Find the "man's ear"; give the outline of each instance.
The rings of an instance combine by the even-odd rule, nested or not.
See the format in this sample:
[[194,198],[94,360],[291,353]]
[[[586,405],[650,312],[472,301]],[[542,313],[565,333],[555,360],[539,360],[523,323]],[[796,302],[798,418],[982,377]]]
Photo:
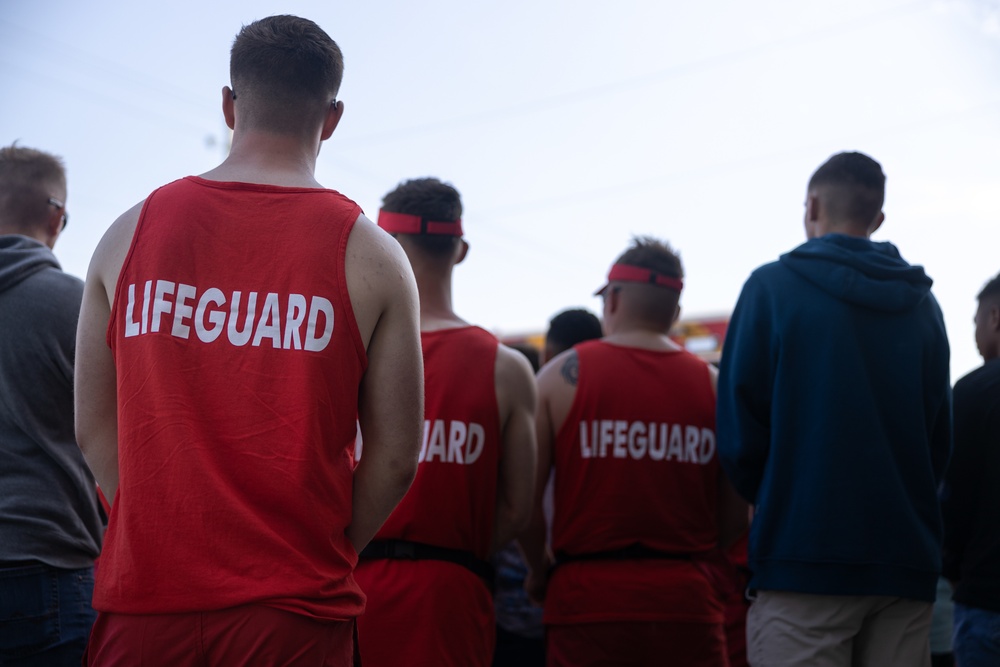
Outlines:
[[459,264],[464,261],[468,254],[469,250],[469,245],[464,239],[460,239],[458,254],[455,264]]
[[990,308],[988,316],[988,326],[991,331],[1000,332],[1000,302],[995,302]]
[[883,222],[885,218],[884,212],[880,211],[869,227],[867,231],[869,236],[875,232],[880,227]]
[[345,108],[343,101],[334,101],[329,107],[325,116],[321,136],[321,140],[325,141],[330,138],[341,120]]
[[235,94],[229,86],[224,86],[222,90],[222,108],[226,124],[230,130],[234,130],[235,126],[235,119],[234,106]]

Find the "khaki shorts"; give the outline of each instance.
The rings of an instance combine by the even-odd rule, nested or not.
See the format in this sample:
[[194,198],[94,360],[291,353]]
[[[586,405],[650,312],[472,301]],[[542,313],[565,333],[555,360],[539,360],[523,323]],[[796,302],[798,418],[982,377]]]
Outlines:
[[799,667],[931,667],[929,636],[932,603],[887,596],[851,596],[817,595],[778,591],[759,591],[749,610],[747,620],[748,658],[752,667]]

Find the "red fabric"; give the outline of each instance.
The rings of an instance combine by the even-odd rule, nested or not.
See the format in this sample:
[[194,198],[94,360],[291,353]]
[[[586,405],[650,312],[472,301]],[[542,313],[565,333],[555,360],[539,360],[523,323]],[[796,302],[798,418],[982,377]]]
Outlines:
[[661,274],[646,268],[622,264],[614,264],[610,270],[608,276],[608,282],[615,281],[648,283],[670,288],[679,291],[683,289],[683,281],[678,278]]
[[202,667],[209,665],[268,667],[307,665],[318,667],[349,667],[355,664],[354,621],[322,621],[263,606],[246,606],[221,611],[160,615],[135,615],[99,613],[84,658],[84,665],[106,667],[134,667],[138,665],[169,665],[173,667]]
[[363,612],[364,597],[350,574],[357,558],[344,532],[351,519],[352,476],[351,457],[356,434],[357,392],[367,361],[347,293],[344,260],[348,235],[361,209],[335,191],[215,182],[189,177],[159,189],[147,199],[121,274],[108,334],[118,373],[120,487],[112,508],[93,601],[96,609],[136,615],[214,610],[255,602],[322,619],[350,619]]
[[[555,553],[582,554],[621,549],[635,543],[660,551],[677,554],[709,554],[717,545],[717,489],[719,466],[715,452],[715,401],[706,364],[685,351],[663,352],[616,346],[599,340],[578,345],[579,377],[574,404],[555,441],[555,512],[551,534]],[[547,591],[544,616],[546,624],[570,624],[615,621],[681,621],[722,623],[722,609],[713,575],[704,562],[698,558],[569,562],[556,567]]]
[[[498,341],[491,333],[477,327],[463,327],[422,333],[425,386],[425,428],[417,475],[409,491],[378,533],[376,539],[404,539],[450,548],[470,551],[484,561],[489,557],[495,511],[500,443],[500,428],[494,378]],[[467,460],[471,453],[476,458],[471,464],[458,462]]]
[[635,622],[621,622],[562,626],[553,626],[547,630],[547,667],[661,667],[665,666],[692,667],[727,667],[722,630],[717,625],[693,623]]
[[[500,448],[500,428],[494,377],[498,342],[493,335],[474,326],[422,333],[425,381],[425,430],[418,471],[413,485],[377,535],[377,539],[402,539],[471,552],[485,561],[489,555],[494,521]],[[463,566],[439,561],[374,560],[360,562],[355,576],[369,598],[366,613],[359,621],[360,642],[366,667],[406,665],[490,665],[493,650],[494,614],[490,593],[482,580]]]
[[427,221],[420,216],[379,210],[378,225],[390,233],[419,234],[462,236],[463,232],[461,220],[447,221]]
[[488,667],[492,664],[495,641],[494,610],[492,596],[483,581],[464,567],[452,563],[430,560],[411,561],[382,559],[360,562],[356,577],[368,596],[368,609],[358,620],[360,650],[365,667]]

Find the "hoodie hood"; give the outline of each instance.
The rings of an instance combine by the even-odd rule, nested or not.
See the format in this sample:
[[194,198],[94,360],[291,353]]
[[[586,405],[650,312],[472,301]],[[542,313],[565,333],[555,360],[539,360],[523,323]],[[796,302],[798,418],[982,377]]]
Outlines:
[[926,274],[921,266],[910,265],[903,259],[894,244],[838,234],[829,234],[819,238],[812,239],[780,257],[781,264],[837,299],[864,307],[887,312],[903,312],[911,309],[928,296],[933,281]]
[[51,250],[41,242],[21,235],[0,235],[0,292],[6,291],[32,275],[47,268],[62,269]]

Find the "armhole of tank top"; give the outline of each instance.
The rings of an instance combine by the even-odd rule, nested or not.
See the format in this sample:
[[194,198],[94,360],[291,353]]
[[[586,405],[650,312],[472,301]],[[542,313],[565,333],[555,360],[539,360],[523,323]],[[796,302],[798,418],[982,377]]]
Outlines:
[[159,188],[151,193],[144,201],[131,239],[127,253],[118,274],[114,292],[114,301],[111,308],[106,336],[106,341],[113,353],[116,349],[116,343],[114,333],[118,319],[118,306],[120,302],[123,280],[136,248],[138,238],[143,225],[148,208],[153,198],[158,193]]
[[577,356],[579,367],[579,372],[577,384],[573,392],[573,397],[563,423],[554,435],[553,444],[553,464],[556,453],[556,446],[564,436],[566,430],[574,420],[574,416],[579,406],[579,401],[582,400],[580,390],[583,385],[583,365],[580,360],[580,346],[592,341],[586,341],[573,346]]
[[338,263],[340,290],[340,298],[343,304],[344,312],[348,313],[349,329],[361,367],[362,374],[367,370],[367,354],[353,310],[353,306],[348,287],[346,271],[346,251],[350,236],[358,219],[364,213],[360,207],[355,205],[348,221],[344,226],[338,246]]

